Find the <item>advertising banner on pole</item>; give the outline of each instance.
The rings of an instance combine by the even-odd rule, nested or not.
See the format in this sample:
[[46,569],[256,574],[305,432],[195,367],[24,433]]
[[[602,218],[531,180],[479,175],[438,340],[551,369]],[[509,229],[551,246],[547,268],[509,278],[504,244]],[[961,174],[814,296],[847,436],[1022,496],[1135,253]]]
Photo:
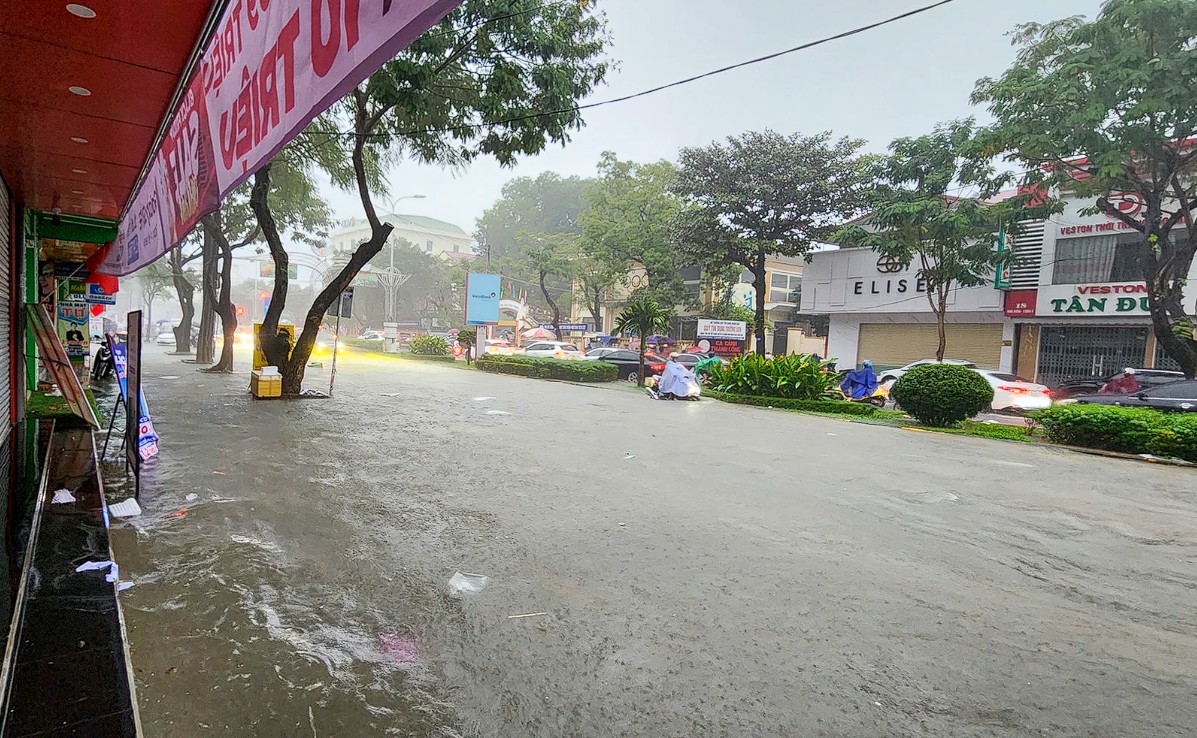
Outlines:
[[215,210],[220,200],[256,171],[316,117],[456,7],[462,0],[413,0],[373,2],[358,0],[249,0],[229,3],[202,55],[198,69],[173,114],[160,148],[152,155],[146,175],[123,216],[116,241],[99,271],[122,277],[157,259],[186,235],[200,217]]
[[466,281],[466,298],[465,316],[467,325],[486,325],[497,324],[499,320],[500,301],[499,297],[500,283],[500,274],[468,273]]
[[[153,425],[148,409],[143,391],[139,393],[140,399],[140,408],[137,420],[138,432],[136,445],[138,449],[140,460],[147,460],[157,455],[159,438]],[[128,347],[109,336],[109,349],[112,355],[122,399],[128,407],[129,399]]]

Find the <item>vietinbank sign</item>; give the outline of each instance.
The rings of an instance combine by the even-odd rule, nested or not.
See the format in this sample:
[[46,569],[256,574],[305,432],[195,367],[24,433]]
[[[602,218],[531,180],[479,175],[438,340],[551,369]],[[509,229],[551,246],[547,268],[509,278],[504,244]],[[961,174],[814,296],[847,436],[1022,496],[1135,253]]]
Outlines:
[[501,276],[497,274],[475,273],[467,273],[466,290],[467,297],[465,309],[465,316],[467,325],[490,325],[499,323],[500,300],[499,296]]
[[179,242],[202,216],[214,211],[222,198],[238,186],[316,117],[457,6],[461,0],[231,0],[205,49],[197,71],[185,89],[159,149],[153,153],[147,173],[121,221],[116,241],[100,269],[105,274],[126,275],[153,261]]

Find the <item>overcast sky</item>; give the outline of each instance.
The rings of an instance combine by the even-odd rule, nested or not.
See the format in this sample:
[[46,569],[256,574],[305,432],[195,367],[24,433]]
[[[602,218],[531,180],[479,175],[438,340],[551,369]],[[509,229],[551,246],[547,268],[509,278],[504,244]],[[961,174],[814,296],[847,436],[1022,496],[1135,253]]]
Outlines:
[[[971,108],[967,100],[977,79],[1004,71],[1014,56],[1007,34],[1018,22],[1049,20],[1075,14],[1096,15],[1101,0],[956,0],[951,4],[876,30],[638,99],[585,112],[586,127],[574,134],[572,141],[504,169],[488,159],[456,172],[408,164],[394,170],[391,195],[424,194],[426,199],[398,203],[397,212],[431,216],[455,223],[472,234],[476,218],[498,198],[503,184],[516,176],[534,176],[547,170],[590,177],[603,150],[612,150],[626,160],[675,159],[679,147],[704,144],[749,130],[813,133],[824,130],[868,140],[870,149],[880,151],[895,137],[923,134],[940,121],[982,112]],[[609,53],[620,65],[588,101],[617,97],[865,25],[928,4],[929,0],[599,0],[598,6],[607,16],[613,43]],[[357,196],[326,186],[326,194],[337,218],[362,217]]]

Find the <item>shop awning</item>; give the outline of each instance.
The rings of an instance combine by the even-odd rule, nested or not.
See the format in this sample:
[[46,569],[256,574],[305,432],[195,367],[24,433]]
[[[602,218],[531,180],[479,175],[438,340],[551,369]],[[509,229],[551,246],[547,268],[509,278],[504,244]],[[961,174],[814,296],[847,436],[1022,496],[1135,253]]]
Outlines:
[[120,217],[149,155],[213,4],[213,0],[119,0],[81,0],[76,3],[51,0],[6,0],[0,32],[0,168],[17,201],[32,209],[116,220]]

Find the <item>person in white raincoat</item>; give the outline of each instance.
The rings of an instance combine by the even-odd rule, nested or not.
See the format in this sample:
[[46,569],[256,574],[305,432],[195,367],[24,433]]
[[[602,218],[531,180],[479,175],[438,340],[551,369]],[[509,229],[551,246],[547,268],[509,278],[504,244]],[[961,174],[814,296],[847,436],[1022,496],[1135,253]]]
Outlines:
[[671,395],[676,398],[682,399],[698,395],[698,385],[692,372],[677,361],[678,354],[674,352],[669,356],[659,382],[658,389],[661,395],[666,396]]

